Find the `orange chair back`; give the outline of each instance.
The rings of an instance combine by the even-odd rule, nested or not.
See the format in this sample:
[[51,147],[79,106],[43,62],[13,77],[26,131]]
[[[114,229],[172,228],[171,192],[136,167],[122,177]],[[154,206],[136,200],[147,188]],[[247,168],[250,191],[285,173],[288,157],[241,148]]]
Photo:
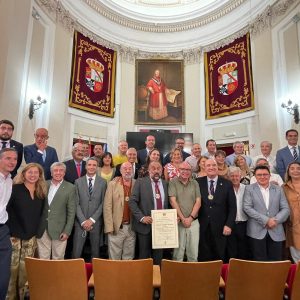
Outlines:
[[29,287],[30,299],[33,300],[64,300],[68,299],[77,300],[86,300],[88,297],[87,278],[86,274],[85,263],[83,259],[63,260],[46,260],[31,258],[25,258],[26,267]]
[[202,262],[179,262],[166,260],[162,260],[161,271],[161,300],[180,300],[184,299],[193,300],[212,300],[219,299],[219,295],[218,297],[222,261]]
[[94,286],[95,294],[95,299],[108,300],[140,300],[138,299],[145,300],[152,299],[153,291],[153,259],[133,260],[107,260],[94,258],[93,261]]
[[298,262],[294,278],[292,286],[291,297],[290,299],[293,300],[299,300],[300,298],[300,262]]
[[246,261],[245,260],[231,259],[229,263],[228,277],[226,283],[225,296],[226,300],[269,300],[283,300],[285,285],[290,266],[291,265],[290,261],[268,262]]

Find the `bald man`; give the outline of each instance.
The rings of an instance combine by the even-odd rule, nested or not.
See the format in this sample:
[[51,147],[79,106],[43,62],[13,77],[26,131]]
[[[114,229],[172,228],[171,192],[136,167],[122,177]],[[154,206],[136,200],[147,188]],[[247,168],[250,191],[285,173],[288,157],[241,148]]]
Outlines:
[[58,162],[58,157],[55,148],[48,146],[48,138],[49,140],[48,130],[44,128],[38,128],[35,132],[34,136],[35,140],[35,143],[24,147],[24,158],[27,164],[32,162],[40,164],[44,170],[46,180],[50,180],[51,178],[50,166],[55,162]]

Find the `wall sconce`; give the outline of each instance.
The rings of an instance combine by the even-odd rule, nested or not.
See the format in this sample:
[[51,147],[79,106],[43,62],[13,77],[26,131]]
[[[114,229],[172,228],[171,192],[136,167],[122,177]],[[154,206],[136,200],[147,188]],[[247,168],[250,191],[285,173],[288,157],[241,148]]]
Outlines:
[[286,108],[288,113],[294,116],[294,122],[297,124],[299,124],[299,106],[298,104],[294,104],[294,106],[292,100],[289,99],[287,103],[288,104],[282,103],[281,106],[282,108]]
[[34,112],[40,108],[42,104],[45,104],[47,102],[46,99],[42,99],[41,96],[38,96],[35,102],[32,98],[30,101],[29,110],[29,116],[28,114],[30,121],[33,118]]

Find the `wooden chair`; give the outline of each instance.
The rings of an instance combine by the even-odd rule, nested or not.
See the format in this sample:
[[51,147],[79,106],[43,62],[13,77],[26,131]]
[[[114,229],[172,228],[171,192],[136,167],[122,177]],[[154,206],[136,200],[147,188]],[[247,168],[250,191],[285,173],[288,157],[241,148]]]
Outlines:
[[291,289],[291,295],[290,300],[299,300],[300,298],[300,262],[298,262],[294,278],[293,283]]
[[231,259],[229,263],[229,267],[225,290],[225,299],[228,300],[283,300],[285,285],[291,263],[290,261],[268,262],[246,261],[245,260]]
[[130,300],[134,299],[137,300],[141,299],[145,300],[152,299],[153,291],[152,285],[153,285],[153,259],[131,260],[107,260],[94,258],[93,261],[94,286],[95,294],[95,299],[108,300]]
[[166,260],[162,260],[161,271],[161,300],[170,300],[183,299],[194,300],[192,299],[210,300],[219,299],[218,295],[220,282],[220,276],[222,264],[222,260],[209,262],[179,262]]
[[41,300],[39,299],[47,300],[63,300],[67,299],[78,300],[84,300],[88,298],[87,277],[84,259],[60,260],[45,260],[33,258],[25,258],[25,261],[28,279],[30,300]]

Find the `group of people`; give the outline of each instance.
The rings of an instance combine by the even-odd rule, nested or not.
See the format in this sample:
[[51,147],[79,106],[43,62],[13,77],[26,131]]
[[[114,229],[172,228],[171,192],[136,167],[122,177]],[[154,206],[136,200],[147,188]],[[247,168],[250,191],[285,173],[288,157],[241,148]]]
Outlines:
[[[236,141],[233,145],[234,153],[228,156],[221,150],[217,150],[215,141],[211,139],[206,142],[207,153],[202,154],[200,143],[193,144],[191,155],[184,151],[184,139],[177,137],[174,149],[164,157],[155,146],[155,137],[151,135],[146,136],[144,149],[129,148],[126,141],[119,141],[118,154],[104,153],[101,145],[95,145],[92,157],[82,143],[73,144],[72,159],[59,163],[55,149],[47,144],[48,132],[44,127],[35,130],[35,144],[23,147],[21,143],[12,140],[14,125],[8,120],[0,120],[0,299],[23,299],[26,289],[25,257],[37,255],[44,259],[81,258],[88,237],[92,257],[100,257],[100,245],[108,243],[108,255],[110,259],[153,258],[155,264],[159,264],[164,255],[164,249],[152,249],[151,210],[174,208],[177,212],[178,222],[179,247],[172,251],[173,260],[202,261],[221,259],[226,262],[231,257],[264,261],[283,259],[282,244],[285,239],[292,258],[296,263],[300,258],[300,198],[300,164],[298,140],[298,132],[293,129],[286,132],[288,146],[277,151],[276,158],[271,155],[272,144],[266,141],[261,143],[261,155],[251,158],[244,154],[244,144]],[[18,172],[24,154],[26,165]]]

